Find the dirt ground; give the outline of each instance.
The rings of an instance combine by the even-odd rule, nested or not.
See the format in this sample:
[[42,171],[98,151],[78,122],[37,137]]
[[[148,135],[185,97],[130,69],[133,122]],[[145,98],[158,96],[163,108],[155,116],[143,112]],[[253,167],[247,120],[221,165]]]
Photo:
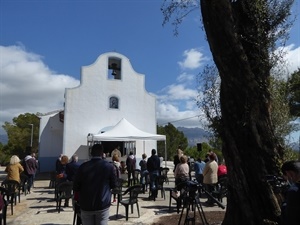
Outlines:
[[[221,225],[222,222],[224,217],[225,213],[224,211],[210,211],[204,213],[206,220],[209,225]],[[170,224],[175,225],[179,223],[179,221],[181,213],[179,214],[168,216],[163,216],[158,219],[156,219],[158,220],[150,225],[165,225]],[[203,225],[202,219],[198,212],[196,212],[196,225]],[[185,214],[183,214],[183,215],[180,222],[181,225],[185,224]],[[190,217],[193,217],[193,213],[188,215],[190,215]],[[193,224],[191,220],[189,224]]]

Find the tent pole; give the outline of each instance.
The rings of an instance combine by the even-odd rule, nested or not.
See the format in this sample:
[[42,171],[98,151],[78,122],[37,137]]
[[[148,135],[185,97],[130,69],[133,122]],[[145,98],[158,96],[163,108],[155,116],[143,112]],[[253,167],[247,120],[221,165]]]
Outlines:
[[165,167],[167,167],[167,156],[166,143],[166,139],[165,141]]

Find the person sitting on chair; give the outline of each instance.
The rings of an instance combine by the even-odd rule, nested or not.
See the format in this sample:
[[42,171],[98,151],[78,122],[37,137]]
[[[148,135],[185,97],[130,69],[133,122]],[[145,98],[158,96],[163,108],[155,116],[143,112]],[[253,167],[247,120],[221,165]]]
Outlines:
[[176,167],[174,174],[175,180],[175,185],[177,186],[181,183],[185,182],[189,180],[189,170],[188,159],[186,155],[182,155],[180,158],[180,162]]
[[20,183],[20,175],[24,170],[23,166],[20,164],[20,160],[18,156],[17,155],[13,155],[10,160],[10,162],[6,167],[5,172],[7,172],[7,176],[6,179],[9,180],[15,180]]

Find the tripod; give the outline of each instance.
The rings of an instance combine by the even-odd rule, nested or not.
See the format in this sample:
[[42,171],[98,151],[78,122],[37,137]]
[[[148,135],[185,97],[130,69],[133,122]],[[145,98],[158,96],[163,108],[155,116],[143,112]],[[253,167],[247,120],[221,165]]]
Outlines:
[[[209,198],[220,207],[224,210],[225,206],[204,189],[203,186],[195,181],[188,181],[184,183],[182,198],[183,200],[183,206],[178,224],[179,225],[180,225],[184,210],[186,210],[184,225],[189,225],[189,221],[190,222],[194,225],[195,225],[196,210],[196,208],[201,218],[203,225],[209,225],[206,218],[203,208],[201,204],[200,199],[201,192],[204,192],[208,197]],[[190,209],[192,206],[192,211],[194,212],[192,217],[189,215]]]
[[[184,210],[186,210],[184,225],[189,225],[189,221],[190,222],[193,224],[191,225],[195,225],[196,213],[196,208],[198,212],[202,221],[203,225],[208,225],[205,214],[200,201],[199,200],[199,194],[194,191],[185,191],[183,195],[183,206],[178,224],[179,225],[180,225]],[[190,209],[192,206],[193,216],[190,216]]]

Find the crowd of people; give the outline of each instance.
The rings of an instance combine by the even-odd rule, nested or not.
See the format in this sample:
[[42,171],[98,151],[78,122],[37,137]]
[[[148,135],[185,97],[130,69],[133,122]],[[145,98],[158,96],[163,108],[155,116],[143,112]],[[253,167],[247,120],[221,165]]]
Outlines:
[[[78,155],[73,155],[69,161],[68,156],[61,154],[55,163],[56,177],[59,182],[73,182],[74,200],[80,202],[81,214],[81,219],[83,224],[99,224],[104,225],[108,224],[109,210],[110,206],[117,201],[116,195],[112,195],[111,191],[117,186],[117,178],[126,178],[129,187],[132,182],[136,182],[134,174],[138,165],[140,170],[140,178],[138,183],[142,185],[144,194],[148,184],[150,189],[149,199],[152,200],[157,197],[156,180],[160,173],[162,160],[157,154],[156,150],[152,149],[149,159],[146,154],[142,154],[142,159],[138,162],[133,152],[131,150],[126,159],[121,162],[121,153],[118,147],[111,152],[112,161],[106,160],[104,153],[102,144],[95,144],[91,150],[91,159],[81,164],[78,161]],[[179,187],[184,182],[191,180],[191,166],[195,173],[195,179],[208,193],[212,193],[215,189],[219,179],[227,175],[227,168],[224,161],[219,161],[217,156],[214,152],[210,151],[204,159],[198,158],[194,163],[179,146],[177,153],[174,157],[174,169],[175,187]],[[289,184],[289,188],[286,193],[286,200],[282,206],[282,225],[287,225],[300,224],[300,161],[289,161],[283,164],[282,169],[283,176]],[[5,171],[7,175],[6,179],[21,182],[21,174],[25,174],[27,178],[27,192],[30,193],[34,182],[35,175],[38,169],[38,162],[34,153],[29,152],[21,161],[18,156],[14,155],[11,157],[10,162],[6,167]],[[207,207],[215,204],[210,197],[207,198]],[[69,199],[66,199],[64,206],[69,207]]]
[[35,153],[28,152],[25,158],[22,160],[16,155],[11,156],[9,164],[6,166],[5,171],[7,174],[6,180],[14,180],[20,183],[21,183],[21,174],[27,178],[23,181],[27,183],[27,190],[22,190],[25,191],[29,194],[31,193],[31,189],[33,185],[34,179],[38,169],[38,162],[36,158],[35,157]]

